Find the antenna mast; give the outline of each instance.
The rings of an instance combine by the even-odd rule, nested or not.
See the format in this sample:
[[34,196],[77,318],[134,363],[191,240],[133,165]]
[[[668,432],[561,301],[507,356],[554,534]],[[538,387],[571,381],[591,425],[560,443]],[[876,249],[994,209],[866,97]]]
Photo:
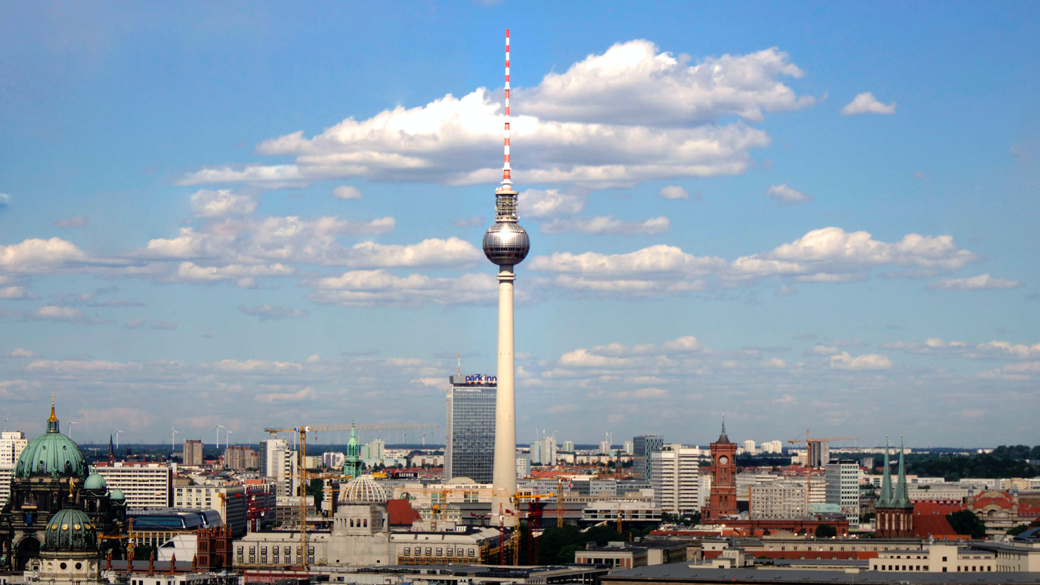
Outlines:
[[503,178],[502,183],[503,187],[511,187],[510,166],[510,59],[510,43],[509,30],[506,29],[505,47],[506,51],[505,56],[505,74],[504,97],[505,116],[504,133],[504,157]]

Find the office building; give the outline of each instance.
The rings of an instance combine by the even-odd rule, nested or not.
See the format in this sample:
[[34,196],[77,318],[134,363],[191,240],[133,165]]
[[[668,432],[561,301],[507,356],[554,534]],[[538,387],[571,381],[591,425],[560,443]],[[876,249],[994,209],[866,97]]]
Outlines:
[[808,466],[814,468],[820,468],[825,466],[830,460],[830,445],[829,441],[810,441],[807,445]]
[[654,505],[664,512],[676,514],[692,513],[698,511],[700,475],[699,468],[700,449],[688,448],[678,444],[667,445],[663,450],[651,452],[651,482],[654,492]]
[[183,457],[182,461],[185,466],[201,466],[203,462],[203,443],[199,440],[186,440],[183,445]]
[[247,522],[247,511],[248,505],[245,486],[241,485],[219,486],[178,486],[174,488],[173,506],[177,508],[196,510],[215,510],[219,512],[223,523],[231,529],[234,536],[240,536],[246,534]]
[[541,442],[536,442],[529,445],[529,453],[530,461],[532,465],[541,465],[541,446],[542,448]]
[[0,437],[0,508],[6,502],[10,494],[10,485],[13,472],[19,457],[28,443],[23,433],[19,431],[4,431]]
[[172,473],[170,467],[161,463],[131,462],[100,462],[92,468],[93,472],[104,478],[109,489],[117,489],[122,491],[128,508],[163,508],[171,505],[171,495]]
[[546,436],[540,442],[540,465],[550,466],[555,465],[557,461],[557,445],[555,436]]
[[660,451],[663,447],[663,437],[659,435],[644,435],[634,437],[633,442],[633,455],[634,471],[641,479],[648,480],[651,478],[651,452]]
[[634,445],[633,441],[629,440],[623,442],[623,449],[624,453],[629,455],[633,455],[634,451]]
[[859,466],[857,461],[849,460],[833,460],[825,466],[826,496],[826,503],[840,506],[842,512],[848,521],[850,529],[858,529],[860,512],[859,507]]
[[750,486],[749,505],[750,519],[765,519],[774,518],[787,519],[802,518],[808,516],[806,494],[806,489],[804,485],[796,485],[778,482],[771,484]]
[[753,440],[747,440],[743,442],[743,452],[748,454],[753,455],[757,454],[756,446],[756,442]]
[[761,445],[761,452],[771,454],[778,454],[782,453],[783,447],[782,441],[777,440],[765,442]]
[[[478,375],[450,376],[447,397],[447,418],[444,474],[445,482],[457,477],[471,478],[477,483],[487,484],[493,481],[495,453],[494,449],[496,425],[495,421],[497,385],[492,377]],[[511,470],[515,480],[515,449],[514,445]]]
[[224,463],[225,467],[236,470],[257,469],[259,461],[259,455],[250,446],[239,446],[229,446],[225,449],[224,458]]
[[526,455],[519,455],[516,460],[517,477],[520,479],[526,478],[530,473],[531,462],[530,461],[530,457]]
[[561,451],[570,453],[574,453],[575,449],[574,441],[563,441]]
[[259,463],[261,475],[273,481],[276,486],[276,496],[289,496],[295,493],[297,470],[297,452],[291,449],[286,440],[280,439],[269,439],[260,443]]

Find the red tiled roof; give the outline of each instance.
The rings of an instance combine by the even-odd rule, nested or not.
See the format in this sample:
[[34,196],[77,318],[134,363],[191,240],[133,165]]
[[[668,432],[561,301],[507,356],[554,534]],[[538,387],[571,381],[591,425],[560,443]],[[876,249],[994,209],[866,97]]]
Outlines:
[[953,504],[930,501],[919,501],[914,503],[914,515],[940,515],[942,516],[965,509],[964,504]]
[[944,514],[915,514],[913,519],[914,527],[914,536],[921,538],[940,538],[960,540],[969,540],[970,536],[957,534],[947,520]]
[[387,501],[387,508],[390,518],[390,522],[391,526],[411,526],[414,522],[421,521],[421,517],[419,513],[412,508],[409,501],[404,499],[392,499]]

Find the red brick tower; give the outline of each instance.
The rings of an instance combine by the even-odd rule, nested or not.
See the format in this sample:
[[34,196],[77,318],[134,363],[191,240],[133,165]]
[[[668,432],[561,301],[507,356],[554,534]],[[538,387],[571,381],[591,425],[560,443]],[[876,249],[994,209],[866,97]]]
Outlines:
[[712,477],[712,485],[708,505],[702,509],[702,523],[714,523],[724,516],[738,514],[736,487],[736,461],[737,445],[728,439],[723,421],[721,434],[718,440],[710,445],[712,461],[711,469]]

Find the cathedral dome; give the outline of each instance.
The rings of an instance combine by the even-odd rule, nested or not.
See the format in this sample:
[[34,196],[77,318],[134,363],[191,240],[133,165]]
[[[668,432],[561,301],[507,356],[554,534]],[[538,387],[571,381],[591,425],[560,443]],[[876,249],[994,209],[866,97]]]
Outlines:
[[387,492],[371,478],[367,476],[363,476],[352,480],[342,489],[339,499],[340,503],[358,503],[362,504],[385,503],[388,499]]
[[92,491],[103,492],[107,489],[107,483],[104,477],[96,473],[91,473],[84,482],[83,489]]
[[53,405],[48,422],[47,432],[32,439],[23,450],[18,460],[14,477],[22,478],[39,477],[38,476],[86,478],[88,469],[86,458],[77,444],[60,432]]
[[45,530],[44,543],[44,549],[50,551],[73,552],[94,552],[97,548],[97,538],[96,529],[88,515],[77,509],[63,509],[51,517]]
[[125,496],[123,492],[119,489],[112,489],[110,492],[110,501],[114,504],[121,504],[125,503]]

